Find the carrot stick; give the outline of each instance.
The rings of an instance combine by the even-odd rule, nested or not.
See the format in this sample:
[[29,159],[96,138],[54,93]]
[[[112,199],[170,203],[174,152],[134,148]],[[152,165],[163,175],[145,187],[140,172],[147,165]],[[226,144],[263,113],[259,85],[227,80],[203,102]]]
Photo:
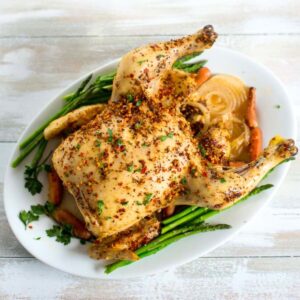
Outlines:
[[246,120],[250,128],[254,128],[258,126],[257,118],[256,113],[256,90],[254,87],[250,87],[248,97],[248,103],[246,115]]
[[230,163],[229,161],[229,166],[232,167],[239,167],[244,165],[247,163],[240,161],[231,161]]
[[61,203],[63,195],[63,185],[61,180],[58,175],[54,169],[52,169],[48,174],[48,181],[49,185],[48,200],[49,202],[55,205],[59,205]]
[[206,67],[203,67],[202,69],[201,67],[197,74],[196,79],[197,84],[200,85],[201,85],[210,78],[212,74],[211,75],[211,71]]
[[82,222],[71,213],[65,209],[57,208],[53,213],[53,218],[59,223],[63,225],[71,225],[72,227],[73,233],[76,237],[87,240],[91,237],[91,236],[90,232],[86,229],[85,224]]
[[262,132],[260,128],[258,127],[254,127],[256,128],[251,129],[250,144],[250,155],[251,161],[255,160],[259,157],[262,152]]
[[163,211],[164,217],[168,217],[174,214],[175,210],[175,206],[174,204],[170,204],[170,205],[163,209]]

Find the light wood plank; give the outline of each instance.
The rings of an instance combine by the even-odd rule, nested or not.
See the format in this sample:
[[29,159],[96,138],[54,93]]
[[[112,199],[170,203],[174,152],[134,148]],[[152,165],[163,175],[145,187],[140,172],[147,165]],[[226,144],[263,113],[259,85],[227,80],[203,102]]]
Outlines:
[[[69,38],[13,39],[0,39],[0,73],[1,79],[0,96],[0,141],[16,141],[26,125],[41,109],[53,97],[70,83],[91,70],[115,58],[119,57],[132,48],[147,43],[159,40],[168,40],[170,36],[163,37],[130,37]],[[278,75],[286,86],[296,107],[297,117],[300,117],[300,104],[299,99],[300,89],[298,79],[300,72],[300,40],[298,36],[235,36],[221,37],[217,44],[238,50],[249,55],[255,60],[263,63]]]
[[296,258],[242,258],[236,259],[220,258],[216,259],[208,258],[199,259],[176,269],[146,277],[128,280],[94,280],[78,278],[55,270],[33,259],[0,259],[0,299],[40,299],[44,298],[49,299],[57,298],[64,299],[179,299],[298,299],[300,288],[298,279],[300,275],[300,257]]
[[[300,205],[298,193],[298,183],[300,179],[300,161],[298,160],[291,165],[291,169],[284,183],[274,198],[270,206],[243,230],[232,240],[223,246],[208,254],[209,257],[232,257],[255,256],[295,256],[300,255],[300,224],[299,220],[300,214]],[[0,239],[0,257],[26,257],[30,256],[17,241],[8,225],[4,212],[2,197],[4,167],[7,163],[14,144],[0,143],[0,151],[1,155],[0,162]],[[18,212],[15,213],[17,218]]]
[[89,0],[83,1],[78,0],[68,1],[55,0],[48,2],[37,0],[26,1],[12,0],[8,1],[1,1],[0,8],[2,10],[0,36],[80,36],[95,35],[99,36],[126,35],[144,35],[181,34],[192,33],[202,26],[208,24],[213,24],[219,33],[226,34],[241,33],[245,34],[286,33],[300,33],[299,17],[300,3],[296,0],[281,0],[265,1],[255,0],[246,2],[242,1],[229,1],[225,4],[223,0],[202,1],[192,0],[183,1],[179,0],[168,1],[154,0],[138,0],[120,1],[116,0],[106,1]]

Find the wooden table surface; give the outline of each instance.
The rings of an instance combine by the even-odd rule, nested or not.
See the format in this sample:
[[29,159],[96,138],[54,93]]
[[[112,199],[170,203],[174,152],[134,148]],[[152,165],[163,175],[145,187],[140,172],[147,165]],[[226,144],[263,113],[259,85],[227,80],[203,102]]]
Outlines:
[[36,260],[18,243],[8,225],[4,211],[2,197],[4,171],[10,154],[20,134],[28,123],[58,92],[80,76],[112,59],[119,57],[130,49],[139,45],[191,33],[207,24],[213,24],[220,35],[217,44],[243,52],[269,68],[283,81],[294,103],[296,115],[300,118],[300,86],[299,82],[300,68],[300,2],[296,0],[208,1],[160,1],[156,0],[114,1],[89,0],[81,1],[54,0],[50,1],[34,0],[0,1],[0,167],[0,299],[172,299],[300,299],[300,161],[294,162],[284,183],[270,205],[235,238],[223,246],[205,256],[183,266],[151,276],[129,280],[92,280],[79,278],[56,270]]

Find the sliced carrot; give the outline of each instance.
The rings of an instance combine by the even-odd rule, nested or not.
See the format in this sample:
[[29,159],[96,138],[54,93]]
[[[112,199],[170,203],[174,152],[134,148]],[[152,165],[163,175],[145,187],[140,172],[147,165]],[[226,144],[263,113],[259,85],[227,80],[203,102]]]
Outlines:
[[201,85],[210,78],[212,74],[211,75],[211,71],[206,67],[204,67],[200,69],[199,70],[196,77],[196,81],[198,85]]
[[63,195],[63,185],[61,180],[58,175],[54,169],[52,169],[48,174],[48,182],[49,186],[48,197],[49,202],[53,203],[54,205],[58,205],[61,203]]
[[232,167],[239,167],[244,165],[247,163],[240,161],[231,161],[230,163],[229,161],[229,166]]
[[246,119],[248,124],[250,128],[254,128],[258,126],[256,111],[256,90],[254,87],[250,87],[248,97],[248,102],[246,115]]
[[260,128],[258,127],[256,127],[251,129],[250,144],[250,157],[252,161],[255,160],[261,155],[262,151],[262,132]]
[[91,237],[91,233],[87,230],[84,223],[82,222],[71,213],[65,209],[57,208],[53,213],[53,218],[59,223],[63,225],[71,225],[74,236],[78,237],[79,238],[87,240]]
[[164,217],[168,217],[174,214],[175,210],[175,206],[174,204],[170,204],[169,206],[163,209],[163,213]]

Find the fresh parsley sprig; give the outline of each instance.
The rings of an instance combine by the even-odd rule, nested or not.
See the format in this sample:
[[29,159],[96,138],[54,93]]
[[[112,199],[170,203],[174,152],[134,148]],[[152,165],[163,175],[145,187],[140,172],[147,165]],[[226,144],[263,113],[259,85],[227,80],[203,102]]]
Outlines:
[[64,225],[52,225],[54,226],[50,229],[46,230],[46,233],[48,237],[56,237],[56,241],[61,243],[65,245],[67,245],[71,242],[72,232],[72,226],[68,224]]
[[50,165],[46,164],[46,162],[48,159],[51,153],[40,163],[42,156],[47,145],[47,141],[46,140],[42,140],[39,145],[38,149],[35,155],[31,164],[32,165],[26,165],[24,174],[25,180],[25,188],[33,195],[34,195],[41,192],[43,187],[43,184],[39,181],[38,177],[41,171],[45,171],[49,172],[51,169]]
[[37,204],[39,205],[32,205],[30,210],[28,211],[26,211],[24,210],[19,213],[19,218],[24,225],[26,230],[28,225],[34,221],[38,221],[40,215],[51,215],[53,212],[55,208],[54,204],[48,202],[47,201],[45,205]]

